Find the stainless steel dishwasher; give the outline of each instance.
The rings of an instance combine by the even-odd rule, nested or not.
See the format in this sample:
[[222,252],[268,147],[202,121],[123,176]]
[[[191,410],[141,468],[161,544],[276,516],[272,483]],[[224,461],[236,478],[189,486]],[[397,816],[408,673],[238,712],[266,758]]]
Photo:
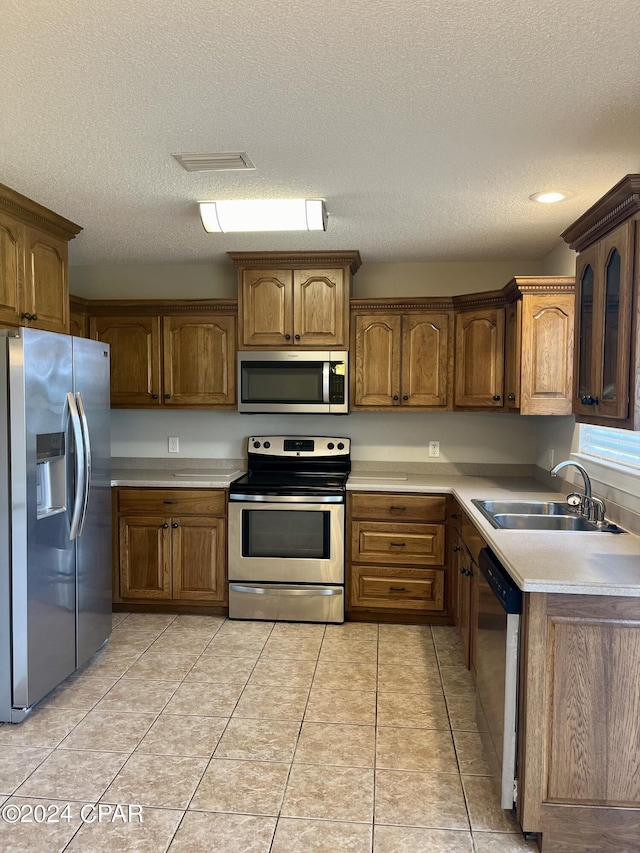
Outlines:
[[487,761],[498,786],[502,809],[512,809],[516,799],[517,723],[519,653],[522,594],[495,556],[488,548],[483,548],[479,555],[479,572],[476,579],[477,603],[475,633],[475,660],[477,699],[477,719]]

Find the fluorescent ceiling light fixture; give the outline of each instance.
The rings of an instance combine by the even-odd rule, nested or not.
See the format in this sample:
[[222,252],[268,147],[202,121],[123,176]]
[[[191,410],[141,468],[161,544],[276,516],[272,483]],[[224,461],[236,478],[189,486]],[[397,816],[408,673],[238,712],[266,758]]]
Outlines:
[[179,154],[172,155],[183,167],[186,171],[221,171],[254,170],[255,166],[248,156],[246,152],[227,152],[223,153]]
[[327,218],[324,199],[271,199],[267,200],[238,200],[199,202],[202,224],[207,232],[297,231],[305,231],[326,230]]
[[558,191],[544,191],[535,193],[529,196],[530,200],[542,203],[555,203],[564,200],[569,194]]

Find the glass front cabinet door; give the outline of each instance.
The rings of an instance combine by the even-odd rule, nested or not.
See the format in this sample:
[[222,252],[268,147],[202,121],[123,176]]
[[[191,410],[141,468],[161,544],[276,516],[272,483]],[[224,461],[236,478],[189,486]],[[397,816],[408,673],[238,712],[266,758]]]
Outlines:
[[628,221],[580,253],[577,260],[576,279],[577,301],[576,362],[573,413],[591,419],[625,419],[629,418],[630,358],[630,342],[632,318],[633,251],[634,221]]

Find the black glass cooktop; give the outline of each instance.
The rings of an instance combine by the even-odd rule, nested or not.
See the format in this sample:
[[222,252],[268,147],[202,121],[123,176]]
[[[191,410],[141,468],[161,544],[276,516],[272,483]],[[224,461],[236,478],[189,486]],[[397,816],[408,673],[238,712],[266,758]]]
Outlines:
[[347,474],[340,473],[326,474],[313,472],[275,471],[250,472],[230,484],[230,494],[241,492],[249,493],[298,494],[339,494],[345,491]]

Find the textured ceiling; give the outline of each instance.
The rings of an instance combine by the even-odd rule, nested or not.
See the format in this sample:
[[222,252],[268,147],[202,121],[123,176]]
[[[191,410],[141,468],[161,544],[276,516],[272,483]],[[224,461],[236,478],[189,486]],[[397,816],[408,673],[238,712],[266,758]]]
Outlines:
[[[293,250],[360,249],[364,261],[536,259],[557,245],[560,232],[628,172],[640,172],[640,18],[637,0],[400,0],[253,0],[249,3],[214,0],[102,0],[1,0],[0,180],[84,227],[70,248],[71,264],[222,261],[229,250]],[[268,197],[325,197],[330,218],[326,234],[212,235],[201,230],[197,199]],[[171,156],[172,152],[246,151],[257,167],[252,173],[186,173]],[[571,191],[571,198],[554,206],[532,204],[527,196],[551,186]]]

